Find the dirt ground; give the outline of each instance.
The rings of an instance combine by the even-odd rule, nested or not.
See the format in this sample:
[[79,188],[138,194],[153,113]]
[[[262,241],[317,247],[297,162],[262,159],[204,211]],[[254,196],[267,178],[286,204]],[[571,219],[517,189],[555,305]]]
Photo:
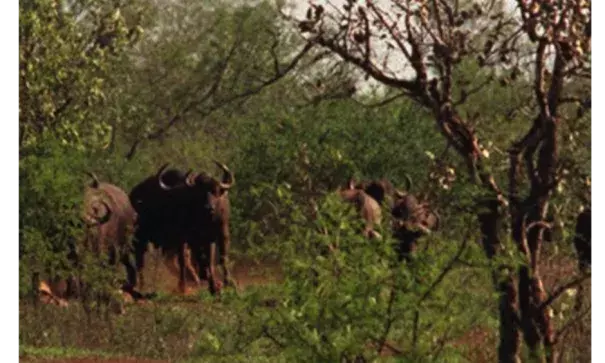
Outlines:
[[[239,289],[252,285],[270,284],[280,281],[283,275],[280,267],[278,261],[263,261],[257,262],[244,259],[239,259],[232,262],[231,272],[233,277],[236,281]],[[178,280],[178,276],[170,271],[166,265],[171,263],[175,264],[177,262],[164,259],[160,254],[154,251],[149,251],[144,272],[146,280],[145,292],[154,291],[159,291],[173,293],[177,293]],[[193,281],[188,280],[187,286],[191,293],[195,292],[198,288]],[[208,286],[206,281],[202,281],[200,289],[207,289]],[[217,265],[217,273],[222,277],[222,270]]]

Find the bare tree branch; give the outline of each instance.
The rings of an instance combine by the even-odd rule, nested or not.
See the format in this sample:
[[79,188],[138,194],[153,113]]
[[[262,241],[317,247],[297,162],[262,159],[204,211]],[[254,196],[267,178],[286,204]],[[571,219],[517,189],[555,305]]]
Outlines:
[[560,287],[550,294],[549,298],[544,301],[540,306],[539,309],[545,309],[553,303],[564,293],[568,290],[575,287],[579,285],[591,277],[591,273],[587,273],[567,283]]
[[[143,138],[135,140],[126,156],[128,160],[132,159],[140,143],[145,140],[152,140],[160,138],[176,124],[192,109],[202,104],[214,96],[216,98],[216,92],[220,86],[224,73],[228,66],[230,60],[235,53],[237,46],[237,42],[235,42],[226,58],[219,64],[219,72],[212,85],[203,96],[199,99],[186,105],[181,111],[173,115],[163,127],[148,135]],[[213,104],[209,105],[203,117],[206,117],[215,111],[235,101],[249,97],[256,94],[285,76],[296,67],[302,58],[313,48],[313,44],[307,43],[300,52],[296,54],[288,64],[284,66],[277,66],[277,70],[272,77],[262,82],[258,85],[238,94],[221,99],[217,98]]]

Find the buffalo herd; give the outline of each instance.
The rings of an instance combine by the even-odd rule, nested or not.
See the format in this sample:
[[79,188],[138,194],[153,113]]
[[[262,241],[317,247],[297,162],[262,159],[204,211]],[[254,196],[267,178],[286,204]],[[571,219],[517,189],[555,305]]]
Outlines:
[[[229,191],[235,184],[234,175],[226,165],[214,161],[223,174],[220,180],[206,173],[185,172],[162,165],[157,172],[134,186],[129,194],[113,184],[100,182],[94,174],[89,173],[92,180],[86,189],[84,214],[87,248],[97,254],[105,254],[111,266],[123,265],[127,275],[123,290],[134,296],[140,296],[134,289],[144,287],[143,268],[147,249],[150,242],[165,255],[177,260],[178,286],[179,291],[185,292],[186,280],[190,276],[198,285],[207,280],[210,293],[217,294],[223,286],[235,286],[229,267],[230,232],[229,227],[230,214]],[[408,260],[415,250],[418,239],[440,228],[440,216],[427,200],[421,200],[410,192],[412,182],[408,177],[405,191],[397,189],[386,179],[357,182],[351,178],[345,188],[338,189],[338,193],[342,200],[354,206],[358,216],[364,223],[359,233],[369,239],[382,239],[375,227],[381,224],[383,206],[390,210],[392,223],[391,234],[398,242],[396,247],[399,261]],[[582,269],[590,265],[590,208],[578,215],[576,223],[576,236],[574,242]],[[218,278],[215,269],[217,254],[222,271],[222,279]],[[134,265],[131,257],[133,251],[135,256]]]

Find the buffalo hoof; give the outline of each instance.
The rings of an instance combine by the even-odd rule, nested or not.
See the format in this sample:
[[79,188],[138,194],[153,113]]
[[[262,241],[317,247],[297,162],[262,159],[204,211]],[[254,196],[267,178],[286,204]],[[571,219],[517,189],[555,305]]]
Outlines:
[[154,299],[159,295],[155,292],[149,292],[151,293],[144,294],[142,300],[150,300]]
[[124,284],[121,289],[123,293],[130,295],[131,298],[135,301],[139,300],[140,299],[144,299],[145,297],[143,294],[138,291],[135,290],[133,286],[128,284]]
[[220,295],[220,293],[223,287],[223,285],[221,281],[217,281],[213,284],[209,284],[209,292],[213,295]]
[[197,290],[190,287],[179,287],[174,290],[174,292],[175,294],[185,296],[192,295]]

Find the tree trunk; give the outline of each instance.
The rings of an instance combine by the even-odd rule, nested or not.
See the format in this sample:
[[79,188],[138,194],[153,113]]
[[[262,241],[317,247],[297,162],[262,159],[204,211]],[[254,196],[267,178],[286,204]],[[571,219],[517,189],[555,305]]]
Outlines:
[[[511,193],[516,197],[511,201],[510,216],[512,224],[512,237],[521,252],[526,258],[527,265],[519,267],[519,279],[518,286],[521,317],[521,323],[524,339],[530,351],[532,361],[541,362],[557,362],[558,358],[554,346],[554,329],[549,313],[550,308],[543,305],[547,298],[539,271],[539,264],[542,245],[544,228],[549,228],[544,222],[548,209],[548,201],[550,194],[556,183],[556,167],[557,157],[556,132],[556,119],[552,117],[539,116],[524,143],[520,143],[527,164],[528,178],[531,182],[529,196],[521,201],[517,196],[516,191],[517,183],[514,177],[516,167],[515,156],[511,160]],[[537,171],[534,167],[533,157],[538,151]]]
[[[498,361],[501,363],[516,363],[520,362],[519,352],[520,350],[519,309],[517,305],[517,289],[514,283],[513,275],[511,269],[506,266],[499,266],[492,271],[493,282],[496,290],[500,295],[499,305],[500,325],[500,340],[498,350]],[[478,218],[482,235],[482,244],[487,257],[491,260],[500,252],[501,248],[500,240],[498,234],[500,230],[503,217],[499,210],[499,201],[495,198],[487,201],[481,205],[482,211],[478,214]]]

